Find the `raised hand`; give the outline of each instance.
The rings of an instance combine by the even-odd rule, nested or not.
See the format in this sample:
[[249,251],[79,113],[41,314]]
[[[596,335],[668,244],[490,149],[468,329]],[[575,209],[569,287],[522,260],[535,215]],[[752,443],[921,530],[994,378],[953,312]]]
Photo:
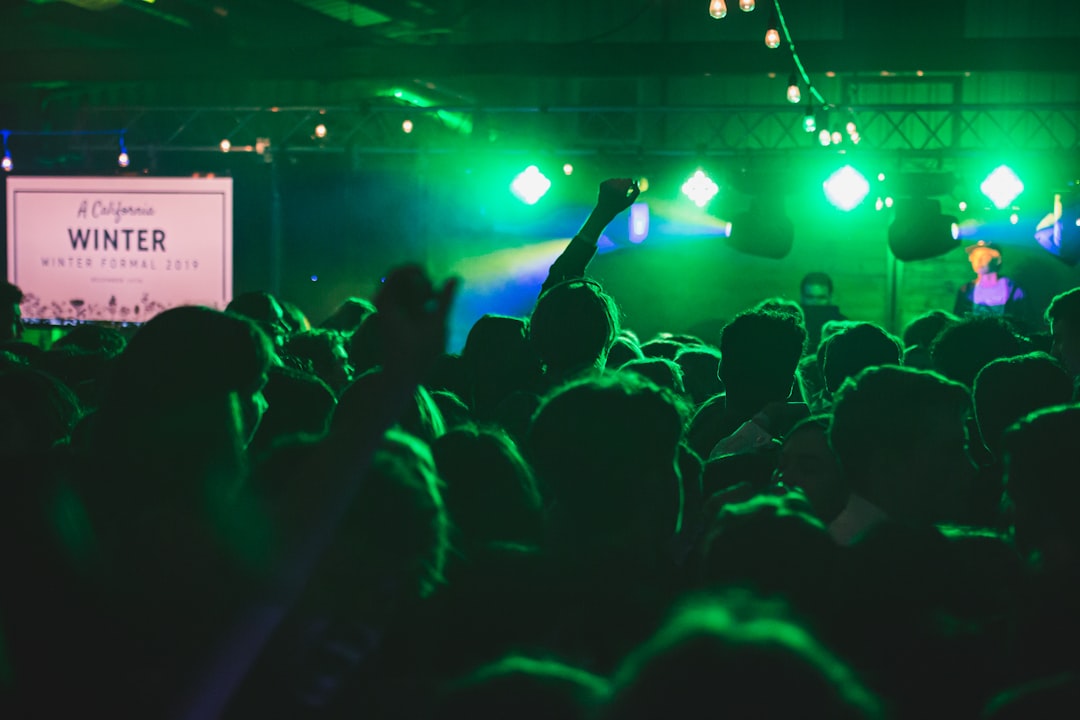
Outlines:
[[445,349],[448,315],[458,284],[457,278],[448,279],[439,289],[435,288],[423,269],[416,265],[406,265],[394,269],[387,275],[375,298],[376,307],[381,318],[383,336],[384,370],[396,374],[404,374],[412,379],[419,380]]
[[622,211],[631,206],[640,194],[640,189],[635,181],[630,178],[610,178],[600,183],[596,210],[612,219]]

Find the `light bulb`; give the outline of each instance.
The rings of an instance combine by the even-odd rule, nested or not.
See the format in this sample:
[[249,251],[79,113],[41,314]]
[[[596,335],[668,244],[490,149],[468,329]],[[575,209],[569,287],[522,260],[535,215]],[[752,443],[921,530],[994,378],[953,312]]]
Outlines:
[[816,118],[814,114],[812,106],[808,106],[803,121],[803,128],[805,132],[812,133],[816,131]]
[[850,135],[854,135],[857,131],[857,127],[854,121],[849,121],[846,125],[846,132]]
[[834,131],[831,136],[831,140],[833,144],[840,144],[842,141],[842,134],[838,131]]
[[219,146],[222,152],[228,152],[231,148],[231,144],[230,140],[226,138],[221,140]]
[[325,138],[327,134],[327,129],[325,124],[320,123],[315,127],[314,132],[315,136],[320,139]]
[[961,212],[965,212],[966,211],[968,206],[966,202],[962,201],[961,201],[958,206]]
[[727,8],[725,0],[711,0],[709,10],[710,15],[715,19],[721,19],[725,17],[727,13]]
[[885,200],[885,206],[889,208],[893,207],[894,203],[894,201],[892,197],[886,197]]
[[13,169],[13,162],[10,154],[6,153],[0,163],[0,167],[6,172],[11,172]]
[[563,165],[563,169],[564,175],[569,176],[573,173],[574,169],[572,164],[567,163]]
[[798,104],[801,100],[801,92],[798,83],[793,83],[788,86],[786,95],[789,102],[793,104]]
[[129,154],[125,151],[121,151],[118,156],[118,163],[119,167],[124,168],[128,167],[130,163]]
[[776,28],[770,27],[765,34],[765,45],[771,49],[775,49],[779,47],[780,43],[780,34]]
[[741,10],[745,12],[750,12],[754,10],[756,5],[754,0],[739,0],[739,5]]
[[822,129],[819,134],[819,141],[822,146],[829,146],[831,143],[831,134],[828,129]]
[[413,122],[409,119],[405,119],[402,123],[402,129],[404,133],[408,134],[412,132],[414,127]]

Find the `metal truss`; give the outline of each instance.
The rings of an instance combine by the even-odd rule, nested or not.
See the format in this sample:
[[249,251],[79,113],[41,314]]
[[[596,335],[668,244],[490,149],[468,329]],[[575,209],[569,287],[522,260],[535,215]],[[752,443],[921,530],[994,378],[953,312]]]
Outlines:
[[[220,152],[220,140],[229,139],[232,152],[335,152],[374,153],[526,152],[541,147],[561,152],[654,155],[718,155],[757,152],[821,151],[816,133],[803,132],[804,105],[721,106],[535,107],[488,107],[466,106],[422,107],[372,103],[354,106],[314,107],[85,107],[78,120],[88,137],[68,141],[87,151],[113,148],[112,140],[101,138],[103,128],[123,132],[129,150],[157,152]],[[827,118],[818,114],[818,129],[827,122],[843,133],[842,149],[855,149],[843,129],[848,121],[856,121],[861,140],[858,149],[866,152],[968,154],[995,150],[1056,153],[1080,151],[1080,103],[1007,105],[955,104],[861,105],[831,109]],[[328,128],[325,137],[316,137],[315,128],[320,122]],[[412,133],[402,130],[405,119],[412,122]]]

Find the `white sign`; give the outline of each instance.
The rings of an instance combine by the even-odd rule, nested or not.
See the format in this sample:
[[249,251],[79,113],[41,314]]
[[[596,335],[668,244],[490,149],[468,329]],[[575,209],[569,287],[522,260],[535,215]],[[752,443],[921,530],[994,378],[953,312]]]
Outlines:
[[145,322],[158,313],[174,306],[196,304],[224,310],[232,295],[232,178],[180,178],[24,177],[7,177],[7,238],[8,280],[20,287],[26,298],[21,308],[24,319],[51,322],[79,320],[121,322]]

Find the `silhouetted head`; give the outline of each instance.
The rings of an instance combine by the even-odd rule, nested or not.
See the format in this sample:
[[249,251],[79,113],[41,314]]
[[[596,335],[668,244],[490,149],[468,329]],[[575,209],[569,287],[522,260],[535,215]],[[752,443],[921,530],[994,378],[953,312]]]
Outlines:
[[312,329],[312,324],[307,316],[295,303],[288,301],[280,301],[283,312],[283,317],[288,333],[295,333],[308,331]]
[[1026,552],[1042,551],[1044,562],[1067,562],[1075,568],[1080,547],[1080,533],[1076,520],[1076,509],[1080,504],[1080,483],[1076,482],[1076,440],[1080,435],[1080,405],[1070,404],[1040,410],[1029,415],[1008,429],[1003,436],[1006,491],[1013,505],[1015,533],[1018,546]]
[[555,390],[541,405],[532,421],[527,445],[543,494],[565,525],[565,529],[576,537],[604,538],[604,542],[651,547],[668,540],[676,528],[681,504],[681,488],[674,468],[684,420],[683,412],[674,395],[645,380],[622,372],[613,375],[575,381]]
[[1050,326],[1053,340],[1052,353],[1062,361],[1074,376],[1080,374],[1080,288],[1074,288],[1053,298],[1046,311],[1045,318]]
[[167,416],[171,409],[205,401],[217,402],[234,393],[240,410],[243,431],[249,440],[257,427],[266,406],[262,392],[270,365],[277,360],[271,342],[255,323],[243,317],[196,306],[184,306],[161,312],[139,329],[116,361],[112,380],[103,399],[102,409],[109,413],[111,420],[132,427]]
[[668,338],[655,338],[645,343],[640,346],[644,358],[661,358],[669,360],[673,360],[677,354],[684,346],[682,343]]
[[493,419],[500,404],[514,392],[533,388],[539,376],[539,362],[528,340],[527,322],[520,318],[488,314],[478,319],[471,329],[461,354],[466,390],[466,400],[478,417],[487,420]]
[[899,340],[873,323],[856,323],[833,335],[827,342],[822,371],[828,393],[835,393],[843,381],[867,367],[885,365],[897,365],[901,363],[902,349]]
[[1006,428],[1030,413],[1040,409],[1070,402],[1074,393],[1072,377],[1062,363],[1045,353],[1037,352],[992,361],[981,369],[975,380],[973,393],[975,413],[983,443],[995,458],[1001,458],[1001,438]]
[[649,380],[659,387],[668,389],[680,396],[685,395],[685,390],[683,374],[681,367],[673,361],[658,357],[649,357],[638,360],[632,360],[619,367],[620,371],[634,373]]
[[21,339],[23,328],[20,304],[23,302],[24,296],[20,288],[13,284],[5,281],[0,281],[0,343]]
[[376,312],[375,306],[371,301],[356,297],[350,297],[341,303],[327,319],[318,326],[323,329],[347,333],[355,332],[368,316]]
[[494,542],[516,542],[522,544],[539,544],[542,540],[542,502],[532,471],[508,436],[499,431],[459,429],[447,433],[435,441],[432,450],[439,475],[444,483],[443,497],[451,520],[457,532],[460,544],[466,549]]
[[607,698],[610,687],[605,679],[587,672],[558,662],[514,656],[483,667],[448,685],[440,696],[433,718],[437,720],[502,720],[512,718],[516,720],[587,720],[595,716],[596,711]]
[[725,505],[711,519],[702,542],[701,580],[707,585],[722,587],[749,587],[766,596],[780,596],[803,606],[819,595],[822,582],[831,575],[836,546],[822,521],[810,513],[810,506],[801,496],[792,494],[783,496],[759,496],[747,502]]
[[958,321],[959,318],[951,313],[941,310],[933,310],[919,316],[907,324],[903,330],[902,337],[905,348],[918,347],[929,349],[935,339],[945,327]]
[[90,324],[83,324],[73,328],[53,344],[51,349],[64,349],[71,348],[82,352],[100,354],[108,358],[115,358],[126,348],[127,340],[121,332],[113,328]]
[[868,690],[861,686],[847,667],[774,606],[730,594],[721,599],[699,600],[683,608],[651,639],[632,653],[614,675],[615,696],[604,718],[614,720],[698,717],[704,708],[711,708],[717,717],[795,717],[805,715],[810,707],[814,716],[833,718],[875,718],[883,716],[878,702]]
[[[380,415],[375,411],[386,399],[388,390],[392,385],[380,367],[360,375],[341,392],[332,420],[332,430],[336,432],[363,432],[370,429],[372,421]],[[418,386],[414,394],[414,402],[409,404],[398,419],[398,425],[406,432],[430,444],[445,432],[445,423],[437,406],[424,386]]]
[[281,345],[289,331],[284,315],[284,311],[278,300],[270,293],[259,291],[246,293],[236,296],[226,307],[225,312],[245,317],[255,322],[277,346]]
[[844,383],[836,395],[829,438],[851,490],[863,496],[897,519],[921,524],[947,520],[974,469],[967,451],[966,419],[970,411],[970,395],[965,387],[935,373],[892,366],[867,368]]
[[783,486],[803,493],[813,509],[815,515],[827,524],[839,515],[847,501],[849,490],[838,461],[828,441],[829,415],[816,415],[800,421],[785,435],[773,479]]
[[632,360],[643,359],[644,355],[641,349],[634,341],[627,337],[620,335],[614,342],[608,354],[606,365],[606,369],[615,369]]
[[9,458],[26,453],[42,452],[67,439],[80,417],[80,407],[75,395],[64,383],[47,373],[27,367],[0,371],[0,458]]
[[298,365],[319,378],[336,392],[340,392],[353,378],[353,370],[346,347],[346,337],[339,332],[320,329],[295,334],[289,337],[282,348],[282,353],[298,360]]
[[812,272],[803,277],[800,284],[800,303],[805,306],[819,306],[832,304],[833,284],[830,276],[822,272]]
[[935,370],[948,378],[971,388],[976,375],[983,366],[995,359],[1015,356],[1027,352],[1027,344],[1008,321],[999,317],[976,316],[962,319],[945,327],[933,342],[931,352]]
[[693,402],[699,405],[713,396],[723,392],[724,388],[719,376],[719,369],[721,357],[720,351],[707,345],[692,347],[684,347],[678,354],[675,361],[683,371],[683,379],[686,390]]
[[752,311],[738,315],[722,332],[720,348],[721,354],[720,375],[730,399],[737,396],[749,396],[766,401],[786,400],[792,390],[796,370],[806,339],[806,330],[794,315],[766,311]]
[[[440,484],[431,454],[426,444],[401,431],[391,430],[387,434],[345,515],[335,539],[320,563],[315,582],[328,601],[349,612],[356,598],[363,597],[389,610],[398,604],[429,596],[442,581],[448,545],[449,520],[442,500]],[[347,466],[341,472],[353,472]]]
[[579,279],[561,283],[550,288],[540,296],[530,318],[528,331],[530,343],[549,376],[564,378],[582,370],[603,368],[609,351],[619,332],[618,312],[613,300],[596,282]]

